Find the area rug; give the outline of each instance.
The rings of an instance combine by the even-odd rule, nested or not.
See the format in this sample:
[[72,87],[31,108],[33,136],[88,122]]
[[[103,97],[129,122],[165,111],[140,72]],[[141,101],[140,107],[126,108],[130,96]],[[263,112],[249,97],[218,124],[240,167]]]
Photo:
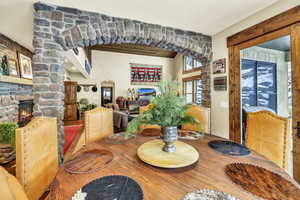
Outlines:
[[76,137],[81,131],[83,127],[83,125],[72,125],[70,126],[65,126],[64,129],[64,137],[65,141],[64,148],[64,153],[66,153],[68,149],[69,149],[73,141]]
[[184,200],[239,200],[239,199],[223,192],[211,190],[206,189],[202,189],[202,190],[193,191],[193,192],[187,194],[183,199]]
[[213,140],[208,143],[209,146],[216,151],[217,151],[225,155],[236,156],[244,156],[250,154],[251,152],[248,148],[240,144],[233,142],[229,141],[217,140]]
[[127,176],[114,175],[112,176],[106,176],[95,180],[89,183],[84,186],[73,195],[72,200],[98,200],[96,199],[103,200],[143,200],[144,198],[143,192],[139,184],[135,181]]
[[238,185],[248,192],[254,195],[262,198],[268,200],[299,200],[300,194],[299,186],[297,187],[289,181],[279,175],[264,168],[249,164],[241,163],[234,163],[226,166],[225,169],[226,174],[228,175],[232,182]]

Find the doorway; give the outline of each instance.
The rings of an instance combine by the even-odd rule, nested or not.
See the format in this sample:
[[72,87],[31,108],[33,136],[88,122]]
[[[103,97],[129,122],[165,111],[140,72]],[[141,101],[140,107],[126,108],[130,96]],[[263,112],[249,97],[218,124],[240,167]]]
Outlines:
[[[246,144],[247,126],[247,117],[249,113],[260,111],[268,111],[281,117],[288,118],[289,121],[292,121],[292,84],[291,79],[292,75],[291,64],[291,40],[290,35],[285,35],[285,36],[257,44],[240,50],[240,64],[241,106],[242,113],[241,114],[241,132],[242,136],[241,139],[243,144]],[[292,130],[291,123],[289,123],[288,132],[288,153],[287,157],[288,163],[288,170],[289,174],[292,174],[293,159],[292,150]]]
[[[292,106],[291,63],[291,47],[290,34],[282,37],[255,45],[241,50],[240,53],[240,68],[241,73],[240,77],[241,89],[241,96],[242,118],[241,122],[242,130],[242,143],[245,144],[247,119],[247,113],[265,110],[286,118],[292,119]],[[293,135],[290,132],[289,135]]]
[[113,103],[113,87],[101,87],[101,106],[104,107],[105,107],[106,104],[110,104]]
[[260,104],[259,96],[254,94],[260,90],[257,83],[260,78],[256,77],[257,82],[252,81],[252,86],[248,90],[253,93],[243,97],[243,85],[241,77],[247,77],[242,71],[242,64],[244,69],[247,69],[247,63],[252,62],[251,66],[255,66],[252,71],[253,75],[263,64],[263,68],[268,72],[269,81],[278,79],[278,73],[281,77],[282,73],[275,72],[279,69],[278,63],[272,61],[271,57],[264,64],[262,59],[258,61],[250,57],[244,56],[248,53],[243,52],[250,48],[265,48],[267,44],[274,43],[276,41],[289,38],[290,51],[286,51],[286,56],[290,57],[289,60],[285,60],[288,71],[285,73],[289,74],[287,77],[288,81],[284,83],[288,85],[283,87],[288,88],[288,93],[285,97],[288,101],[279,100],[278,92],[282,84],[273,84],[271,88],[270,83],[265,92],[267,97],[266,99],[262,98],[267,108],[272,110],[276,113],[283,113],[282,108],[279,107],[282,102],[288,103],[289,107],[285,112],[285,116],[290,118],[291,123],[290,128],[292,132],[293,166],[293,174],[295,179],[300,183],[300,139],[297,134],[297,122],[300,121],[300,108],[297,102],[300,102],[300,86],[299,82],[300,72],[300,25],[294,24],[275,31],[262,34],[256,38],[242,41],[240,43],[229,46],[230,75],[229,80],[230,93],[229,97],[230,101],[230,139],[240,143],[243,143],[243,128],[242,124],[243,98],[252,101],[251,98],[257,100],[253,102]]

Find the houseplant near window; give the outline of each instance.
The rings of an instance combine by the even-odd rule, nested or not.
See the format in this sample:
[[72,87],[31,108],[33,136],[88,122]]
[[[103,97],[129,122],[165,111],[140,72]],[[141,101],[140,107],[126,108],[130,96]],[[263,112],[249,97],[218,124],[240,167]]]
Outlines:
[[142,124],[156,125],[160,125],[162,128],[162,139],[166,145],[163,148],[164,151],[169,152],[174,152],[175,148],[173,144],[178,138],[178,132],[177,127],[185,123],[196,124],[194,125],[200,126],[199,121],[191,116],[187,114],[188,106],[185,101],[182,97],[178,96],[178,83],[175,81],[167,80],[159,83],[160,95],[153,98],[148,106],[148,110],[140,114],[134,119],[130,122],[126,131],[126,135],[138,133]]

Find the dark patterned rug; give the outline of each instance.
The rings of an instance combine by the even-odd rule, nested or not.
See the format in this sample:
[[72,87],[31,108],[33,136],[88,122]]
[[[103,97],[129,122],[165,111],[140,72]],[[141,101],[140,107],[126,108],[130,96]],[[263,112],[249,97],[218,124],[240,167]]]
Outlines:
[[112,175],[114,176],[106,176],[95,180],[87,184],[77,191],[72,198],[72,200],[128,200],[144,200],[143,192],[139,184],[132,179],[126,176]]
[[238,156],[244,156],[250,154],[251,152],[248,148],[243,145],[230,141],[216,140],[212,140],[214,141],[210,141],[208,144],[211,148],[225,155]]

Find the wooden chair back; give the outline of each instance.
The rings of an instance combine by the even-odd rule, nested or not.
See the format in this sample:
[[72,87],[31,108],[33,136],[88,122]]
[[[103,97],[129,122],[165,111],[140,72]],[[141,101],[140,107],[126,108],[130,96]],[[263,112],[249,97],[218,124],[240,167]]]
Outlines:
[[281,117],[268,111],[260,111],[258,112],[248,113],[247,117],[246,140],[246,146],[255,151],[263,155],[275,163],[282,168],[287,170],[288,144],[288,118]]
[[58,152],[57,129],[57,122],[56,118],[42,117],[36,117],[28,124],[24,127],[16,130],[16,174],[17,178],[23,187],[27,195],[30,200],[38,200],[42,195],[46,191],[53,180],[58,170]]

